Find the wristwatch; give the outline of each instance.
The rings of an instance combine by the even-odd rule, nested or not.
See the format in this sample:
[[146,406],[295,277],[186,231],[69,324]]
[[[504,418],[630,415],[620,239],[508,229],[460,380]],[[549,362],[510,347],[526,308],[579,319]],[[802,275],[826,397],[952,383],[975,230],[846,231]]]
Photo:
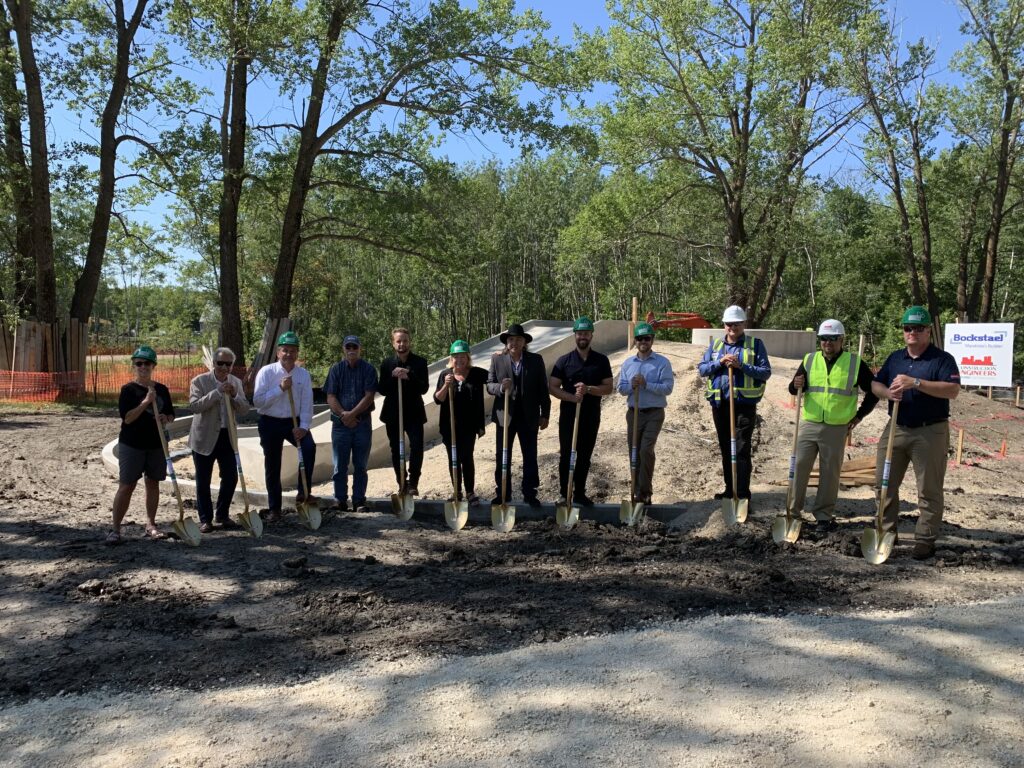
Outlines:
[[921,384],[921,379],[919,378],[915,378],[913,382],[914,387],[915,389],[919,389]]

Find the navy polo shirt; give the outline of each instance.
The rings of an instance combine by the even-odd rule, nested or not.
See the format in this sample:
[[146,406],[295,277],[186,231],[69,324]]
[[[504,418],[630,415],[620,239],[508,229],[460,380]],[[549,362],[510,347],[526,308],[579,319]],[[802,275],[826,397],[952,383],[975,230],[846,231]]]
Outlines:
[[[954,357],[930,343],[923,353],[917,358],[912,357],[905,348],[892,353],[875,376],[875,380],[889,386],[897,375],[903,374],[926,381],[960,383],[959,371]],[[950,399],[931,396],[916,389],[909,389],[904,392],[900,405],[897,423],[901,426],[912,428],[948,420],[950,412]],[[888,402],[889,413],[892,414],[892,401]]]

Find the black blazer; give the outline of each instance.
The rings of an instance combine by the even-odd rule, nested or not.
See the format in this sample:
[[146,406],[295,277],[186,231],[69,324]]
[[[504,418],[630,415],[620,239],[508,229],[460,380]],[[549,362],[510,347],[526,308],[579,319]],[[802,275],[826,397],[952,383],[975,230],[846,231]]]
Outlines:
[[[457,388],[454,394],[457,438],[461,441],[464,437],[481,433],[485,427],[484,391],[486,386],[487,372],[477,366],[472,366],[461,388]],[[451,396],[439,402],[435,393],[433,399],[439,406],[439,430],[445,442],[451,442],[449,408]],[[450,369],[443,369],[439,375],[434,392],[441,388]]]
[[380,415],[381,421],[386,424],[398,424],[398,381],[391,375],[394,369],[399,367],[409,367],[409,378],[402,385],[405,424],[424,424],[427,420],[423,400],[429,386],[427,360],[410,352],[407,363],[403,366],[395,355],[384,360],[381,365],[378,386],[378,391],[385,396]]
[[[537,427],[541,419],[549,419],[551,406],[546,368],[543,358],[539,354],[523,351],[524,375],[524,391],[518,392],[514,385],[510,397],[521,399],[523,406],[522,410],[526,426]],[[498,425],[503,424],[504,394],[501,389],[501,381],[507,377],[514,380],[511,357],[506,351],[492,357],[487,382],[487,390],[494,398],[491,421]],[[517,412],[514,406],[510,419]]]

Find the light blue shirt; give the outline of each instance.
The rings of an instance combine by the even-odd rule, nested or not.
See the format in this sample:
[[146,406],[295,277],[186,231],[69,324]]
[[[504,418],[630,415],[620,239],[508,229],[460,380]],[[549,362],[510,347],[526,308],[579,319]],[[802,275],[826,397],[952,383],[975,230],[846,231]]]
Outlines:
[[620,370],[618,389],[619,393],[627,396],[627,405],[633,408],[633,391],[631,382],[633,377],[639,374],[645,378],[647,384],[639,390],[639,408],[666,408],[668,395],[673,391],[674,377],[670,361],[664,356],[652,351],[648,358],[642,360],[637,354],[624,361]]
[[[258,371],[255,382],[253,398],[253,403],[259,414],[277,418],[292,418],[287,393],[280,388],[280,383],[288,374],[279,362],[274,362],[263,367]],[[312,419],[312,385],[310,375],[306,369],[296,365],[291,372],[293,395],[299,427],[308,430]]]

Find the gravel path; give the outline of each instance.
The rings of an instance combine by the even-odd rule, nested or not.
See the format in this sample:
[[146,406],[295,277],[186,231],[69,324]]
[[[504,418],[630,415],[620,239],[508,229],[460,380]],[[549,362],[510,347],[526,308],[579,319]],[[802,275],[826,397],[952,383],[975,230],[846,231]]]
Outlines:
[[1024,764],[1024,595],[972,605],[837,616],[715,617],[471,658],[415,658],[362,664],[297,685],[232,687],[196,692],[166,689],[125,695],[103,692],[30,701],[0,712],[0,734],[6,766],[463,766],[571,766],[587,764],[618,766],[777,766],[789,764],[843,766],[1019,766]]

